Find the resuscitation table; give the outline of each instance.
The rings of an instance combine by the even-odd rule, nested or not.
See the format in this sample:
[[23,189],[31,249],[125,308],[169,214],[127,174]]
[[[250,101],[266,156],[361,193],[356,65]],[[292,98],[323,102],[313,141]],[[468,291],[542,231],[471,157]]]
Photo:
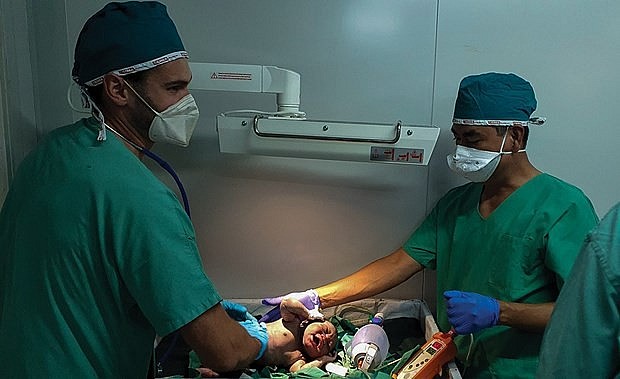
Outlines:
[[[237,374],[233,377],[247,379],[262,378],[339,378],[389,379],[391,371],[395,368],[402,367],[410,356],[440,331],[426,303],[420,300],[378,299],[365,299],[325,309],[323,313],[326,319],[336,320],[345,319],[349,326],[360,328],[368,323],[370,318],[377,313],[382,313],[384,318],[383,327],[389,339],[389,355],[381,365],[375,371],[363,372],[351,367],[343,376],[327,371],[325,366],[321,369],[315,369],[300,376],[288,373],[288,368],[247,369]],[[260,299],[227,299],[245,306],[252,315],[257,316],[264,314],[274,307],[263,305]],[[451,361],[443,366],[441,375],[435,378],[448,379],[462,379],[455,362]],[[351,337],[339,327],[339,337],[345,334],[336,350],[341,359],[345,354],[344,338]],[[160,377],[175,378],[196,377],[191,375],[158,376]],[[196,367],[197,362],[191,362],[191,353],[189,367]],[[346,366],[339,358],[335,363],[341,363]]]

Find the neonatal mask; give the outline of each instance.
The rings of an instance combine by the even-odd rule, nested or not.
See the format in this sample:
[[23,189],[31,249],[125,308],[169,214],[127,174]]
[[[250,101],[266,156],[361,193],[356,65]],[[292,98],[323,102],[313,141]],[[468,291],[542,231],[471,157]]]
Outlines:
[[[447,163],[451,170],[460,175],[473,182],[484,182],[489,179],[496,169],[500,161],[502,155],[507,155],[512,154],[512,151],[503,152],[503,149],[508,132],[506,132],[503,139],[499,152],[488,151],[457,145],[454,155],[447,155]],[[525,152],[525,149],[522,149],[517,152]]]
[[128,84],[129,87],[148,108],[156,114],[149,128],[149,138],[154,142],[160,142],[169,143],[184,147],[188,146],[199,117],[199,110],[192,95],[188,94],[177,102],[160,113],[155,110]]

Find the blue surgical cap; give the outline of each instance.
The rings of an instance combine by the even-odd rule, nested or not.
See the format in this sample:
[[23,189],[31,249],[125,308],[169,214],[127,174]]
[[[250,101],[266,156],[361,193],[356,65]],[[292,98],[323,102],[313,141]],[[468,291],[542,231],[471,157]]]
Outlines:
[[168,14],[165,5],[155,1],[129,1],[127,2],[111,2],[87,20],[80,33],[76,44],[72,74],[73,78],[79,85],[94,86],[100,84],[104,75],[113,72],[119,75],[125,75],[149,69],[176,59],[188,57],[175,25]]
[[468,76],[463,79],[460,84],[454,110],[453,123],[460,124],[497,126],[510,126],[511,122],[527,122],[536,108],[537,104],[533,88],[529,82],[514,74],[496,73],[484,73],[484,74]]

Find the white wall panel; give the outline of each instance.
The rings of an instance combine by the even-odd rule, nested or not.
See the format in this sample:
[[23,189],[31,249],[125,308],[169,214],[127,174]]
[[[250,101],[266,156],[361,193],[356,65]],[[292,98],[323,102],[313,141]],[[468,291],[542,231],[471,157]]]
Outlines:
[[[214,119],[219,112],[235,109],[275,110],[275,95],[194,92],[201,110],[201,120],[189,149],[160,146],[156,149],[176,168],[187,187],[206,271],[225,297],[258,297],[318,285],[348,273],[400,246],[426,213],[428,168],[299,159],[222,155],[218,151]],[[436,3],[428,1],[259,1],[166,1],[193,61],[274,65],[301,73],[301,109],[314,119],[391,123],[398,119],[413,124],[431,124],[435,37]],[[69,0],[68,30],[76,35],[83,20],[100,5]],[[388,294],[406,298],[421,298],[420,276]],[[161,178],[172,186],[172,182],[162,173]]]
[[[449,129],[458,82],[465,75],[489,71],[516,72],[532,82],[540,102],[536,115],[548,117],[546,126],[532,128],[528,150],[535,166],[583,188],[601,216],[618,200],[619,174],[613,153],[620,136],[617,119],[620,48],[619,2],[566,0],[527,1],[389,0],[296,1],[186,0],[166,1],[193,60],[226,63],[277,65],[301,73],[301,108],[315,119],[390,123],[401,118],[405,123],[433,124],[443,128],[441,137],[429,167],[409,167],[372,164],[245,156],[225,156],[218,152],[214,118],[219,112],[243,108],[275,110],[275,98],[271,95],[203,92],[195,94],[201,110],[201,120],[189,149],[159,146],[155,149],[178,170],[188,190],[205,268],[225,297],[258,297],[318,285],[348,273],[398,247],[448,188],[464,182],[446,169],[445,156],[454,149]],[[23,81],[7,86],[23,99],[34,99],[34,103],[14,101],[8,110],[25,121],[9,125],[8,131],[35,135],[34,119],[46,131],[67,118],[68,107],[62,107],[76,37],[85,19],[106,3],[99,0],[67,0],[43,5],[31,0],[28,6],[12,7],[13,13],[28,11],[27,24],[16,25],[17,38],[32,45],[17,44],[6,71],[28,78],[23,69],[31,66],[34,85]],[[418,276],[387,294],[405,298],[420,298],[422,277]],[[428,275],[426,297],[433,307],[434,297],[433,275]],[[11,148],[26,152],[34,143],[29,140]],[[174,187],[168,176],[155,167],[162,180]],[[5,9],[15,4],[10,0],[0,0]]]

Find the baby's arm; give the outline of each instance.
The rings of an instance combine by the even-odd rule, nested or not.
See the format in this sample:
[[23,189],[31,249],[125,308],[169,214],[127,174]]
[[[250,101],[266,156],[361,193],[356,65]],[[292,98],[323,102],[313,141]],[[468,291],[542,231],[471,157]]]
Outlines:
[[291,373],[295,372],[304,368],[313,367],[321,368],[323,366],[327,363],[332,362],[336,359],[336,354],[332,355],[325,355],[315,359],[315,360],[306,363],[304,359],[301,359],[292,364],[289,370]]
[[283,322],[287,322],[300,321],[305,320],[309,318],[309,312],[307,308],[298,300],[294,298],[284,298],[280,304],[280,311]]

